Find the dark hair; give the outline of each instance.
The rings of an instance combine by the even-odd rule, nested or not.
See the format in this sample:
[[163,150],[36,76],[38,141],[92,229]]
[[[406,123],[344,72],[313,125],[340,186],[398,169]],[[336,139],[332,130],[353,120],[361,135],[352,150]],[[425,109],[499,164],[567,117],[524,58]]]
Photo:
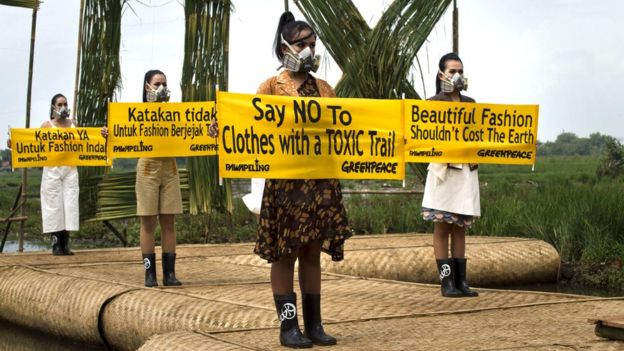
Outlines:
[[[455,60],[463,63],[459,57],[456,53],[448,53],[441,57],[441,58],[439,62],[439,71],[444,72],[446,68],[446,62],[448,61]],[[439,72],[436,75],[436,95],[440,93],[441,91],[441,82],[439,76]]]
[[[316,34],[312,27],[306,21],[296,21],[293,14],[287,10],[280,17],[273,46],[275,54],[280,61],[283,61],[282,44],[281,37],[283,36],[286,41],[290,44],[304,29],[309,29],[316,38]],[[305,39],[306,38],[302,38],[298,40]]]
[[166,79],[166,75],[161,71],[156,69],[152,70],[150,70],[145,73],[145,75],[143,84],[143,88],[142,101],[147,103],[147,99],[145,85],[146,83],[150,83],[152,78],[156,75],[163,75]]
[[50,119],[54,119],[53,118],[54,107],[58,98],[62,97],[66,99],[67,101],[67,98],[62,94],[58,93],[52,97],[50,111]]

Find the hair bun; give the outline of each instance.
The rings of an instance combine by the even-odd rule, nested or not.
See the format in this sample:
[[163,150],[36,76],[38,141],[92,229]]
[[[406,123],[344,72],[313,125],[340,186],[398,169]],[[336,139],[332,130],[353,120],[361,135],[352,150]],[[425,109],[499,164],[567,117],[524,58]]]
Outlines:
[[279,22],[280,24],[284,24],[295,21],[295,18],[293,14],[289,11],[285,11],[280,17],[280,21]]

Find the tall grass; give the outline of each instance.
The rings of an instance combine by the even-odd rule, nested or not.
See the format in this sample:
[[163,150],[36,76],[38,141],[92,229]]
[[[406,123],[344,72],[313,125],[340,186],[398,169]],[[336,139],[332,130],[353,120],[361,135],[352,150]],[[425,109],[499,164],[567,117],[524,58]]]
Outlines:
[[482,187],[481,191],[482,207],[482,218],[476,221],[471,233],[496,236],[513,236],[537,238],[548,242],[555,246],[564,260],[571,261],[609,261],[624,257],[624,182],[594,182],[584,183],[567,179],[563,179],[554,182],[532,183],[499,183]]
[[398,195],[344,195],[344,202],[347,212],[350,224],[357,234],[379,234],[392,233],[419,232],[423,233],[432,231],[432,224],[423,220],[420,214],[421,210],[422,195]]

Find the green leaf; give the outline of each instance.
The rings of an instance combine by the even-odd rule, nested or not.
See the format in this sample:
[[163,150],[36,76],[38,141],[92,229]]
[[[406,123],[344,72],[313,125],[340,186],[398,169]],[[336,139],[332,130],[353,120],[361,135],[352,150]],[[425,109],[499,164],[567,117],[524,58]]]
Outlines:
[[28,8],[33,9],[39,8],[40,2],[39,0],[0,0],[0,5]]
[[[184,5],[186,22],[185,35],[185,53],[181,84],[183,101],[214,101],[216,96],[216,85],[223,91],[227,91],[228,77],[228,55],[230,15],[232,8],[230,0],[187,0]],[[223,181],[223,186],[219,186],[218,159],[215,155],[207,157],[188,157],[187,164],[189,175],[190,204],[189,209],[191,214],[204,213],[210,213],[214,210],[233,212],[233,206],[231,180],[227,179]]]

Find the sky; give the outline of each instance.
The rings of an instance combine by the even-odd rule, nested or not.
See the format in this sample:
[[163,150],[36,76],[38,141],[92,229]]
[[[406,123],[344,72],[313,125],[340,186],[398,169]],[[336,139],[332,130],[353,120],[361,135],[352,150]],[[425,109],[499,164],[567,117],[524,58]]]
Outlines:
[[[466,94],[483,103],[522,104],[540,104],[538,135],[539,141],[553,141],[560,132],[573,132],[582,138],[598,131],[624,140],[624,117],[619,90],[624,79],[624,67],[617,57],[624,57],[624,32],[619,22],[624,16],[624,0],[458,0],[459,16],[459,50],[470,85]],[[180,101],[180,85],[184,47],[184,10],[180,0],[130,0],[132,10],[126,9],[122,19],[121,67],[122,88],[118,96],[118,101],[140,101],[143,75],[147,70],[156,68],[166,72],[172,95],[171,101]],[[31,115],[31,127],[39,127],[48,117],[51,96],[60,92],[68,97],[70,106],[73,102],[79,15],[79,0],[46,0],[38,11],[37,20]],[[278,19],[284,8],[284,0],[233,0],[234,8],[231,19],[229,91],[254,94],[260,82],[275,74],[279,64],[272,54],[272,44]],[[9,126],[23,128],[25,124],[29,50],[32,10],[0,5],[0,21],[5,29],[0,32],[0,65],[3,79],[0,85],[0,145],[4,146]],[[439,58],[452,49],[452,10],[448,9],[418,53],[422,72],[414,65],[413,72],[419,94],[428,97],[434,95],[434,82]],[[373,27],[391,0],[353,0],[365,19]],[[335,86],[341,75],[341,71],[320,43],[316,50],[327,60],[317,75]],[[304,19],[291,0],[290,7],[297,19]],[[421,72],[424,76],[425,86],[420,82]]]

